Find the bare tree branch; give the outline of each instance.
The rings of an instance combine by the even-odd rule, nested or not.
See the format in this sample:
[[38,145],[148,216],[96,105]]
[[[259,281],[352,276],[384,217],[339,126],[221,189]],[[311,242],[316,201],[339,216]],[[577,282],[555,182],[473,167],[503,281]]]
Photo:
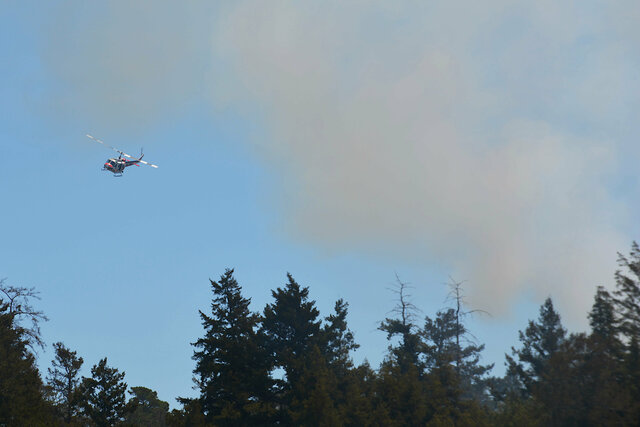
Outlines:
[[[49,321],[42,311],[37,310],[31,305],[30,300],[35,299],[40,300],[39,293],[34,287],[28,288],[5,285],[6,277],[0,280],[0,311],[5,311],[15,319],[14,325],[25,337],[25,339],[30,348],[35,351],[34,345],[43,348],[44,344],[40,337],[40,321]],[[30,327],[26,327],[21,324],[25,321],[30,321]]]

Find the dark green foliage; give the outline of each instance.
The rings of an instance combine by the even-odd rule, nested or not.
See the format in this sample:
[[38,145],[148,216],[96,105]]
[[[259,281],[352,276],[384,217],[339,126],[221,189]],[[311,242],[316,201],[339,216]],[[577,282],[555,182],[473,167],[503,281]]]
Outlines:
[[359,381],[352,375],[353,365],[349,353],[358,347],[346,321],[348,304],[339,299],[334,306],[334,313],[326,317],[324,324],[319,320],[319,314],[314,301],[310,301],[308,288],[303,288],[288,274],[288,281],[284,289],[280,288],[272,292],[275,301],[265,307],[262,328],[268,338],[267,346],[274,361],[274,368],[280,368],[284,373],[284,377],[276,381],[273,405],[278,408],[278,422],[289,425],[322,425],[333,426],[344,425],[346,417],[359,420],[362,402],[354,393],[361,389]]
[[125,374],[124,372],[120,373],[117,369],[107,366],[107,358],[103,358],[98,364],[93,366],[91,370],[92,377],[83,377],[80,387],[81,405],[84,414],[92,420],[95,425],[99,427],[106,426],[111,426],[123,420],[126,408],[126,403],[125,392],[127,388],[127,384],[123,381]]
[[614,302],[608,292],[603,286],[598,286],[591,311],[588,315],[590,325],[592,329],[592,335],[601,340],[608,342],[616,339],[617,333]]
[[32,309],[29,304],[28,298],[35,295],[32,289],[7,287],[0,281],[0,425],[27,425],[31,426],[50,425],[55,425],[53,411],[43,397],[43,386],[40,375],[37,369],[34,356],[29,347],[30,343],[40,343],[39,330],[35,328],[23,328],[18,321],[20,317],[29,318],[37,325],[37,321],[43,318],[42,314]]
[[336,398],[337,380],[329,368],[325,358],[318,346],[314,345],[303,358],[296,359],[295,363],[299,364],[297,381],[288,383],[288,392],[286,398],[288,405],[287,414],[293,425],[309,425],[336,426],[342,424]]
[[565,338],[566,331],[561,324],[560,317],[554,308],[551,298],[547,298],[540,308],[540,314],[537,322],[530,321],[524,333],[520,330],[519,337],[523,347],[519,349],[512,348],[512,354],[518,360],[506,355],[509,372],[520,381],[523,393],[530,395],[535,385],[544,373],[549,359],[559,349]]
[[280,288],[271,292],[275,302],[267,305],[264,310],[263,330],[269,335],[268,347],[275,360],[275,365],[285,369],[289,381],[295,381],[299,373],[292,362],[305,355],[315,345],[319,344],[320,340],[319,332],[321,322],[317,320],[319,313],[315,306],[315,301],[308,301],[309,288],[301,288],[291,275],[287,274],[288,282],[284,289]]
[[447,391],[452,402],[458,405],[462,405],[461,400],[474,399],[482,403],[486,398],[485,391],[487,387],[486,374],[492,369],[493,365],[480,365],[480,353],[484,350],[484,345],[477,345],[469,341],[467,337],[468,333],[464,324],[459,321],[455,308],[437,312],[435,321],[426,316],[424,328],[421,332],[424,345],[425,364],[433,375],[438,375],[440,383]]
[[278,287],[272,294],[275,301],[265,307],[262,328],[267,337],[267,348],[274,361],[274,368],[284,369],[285,379],[277,381],[277,396],[276,403],[280,408],[280,421],[285,422],[291,418],[288,413],[293,403],[302,401],[302,397],[297,395],[292,385],[299,384],[313,348],[321,344],[319,314],[314,301],[309,301],[309,288],[301,288],[291,275],[287,274],[288,282],[284,289]]
[[[391,360],[389,361],[397,364],[402,372],[414,371],[420,376],[424,369],[420,361],[420,355],[423,351],[422,341],[414,323],[415,317],[415,313],[419,310],[410,302],[411,296],[407,294],[408,285],[396,277],[397,281],[396,286],[392,291],[398,296],[396,305],[392,311],[399,317],[393,318],[387,318],[379,324],[378,329],[387,333],[387,339],[390,340],[397,336],[401,339],[399,345],[390,345],[388,349]],[[417,370],[412,369],[416,366]]]
[[640,424],[640,376],[640,248],[637,243],[633,242],[629,256],[619,255],[618,261],[620,268],[616,273],[616,289],[614,293],[614,306],[617,317],[616,325],[623,344],[621,367],[622,383],[630,401],[626,411],[629,419],[633,419]]
[[577,375],[584,380],[581,386],[581,395],[584,401],[584,409],[586,413],[587,423],[591,425],[602,425],[608,423],[620,425],[625,424],[624,417],[625,409],[629,404],[629,398],[623,388],[620,380],[625,377],[622,371],[621,359],[623,346],[618,336],[617,322],[615,312],[615,304],[606,288],[598,287],[594,299],[594,303],[588,317],[592,332],[585,340],[582,364]]
[[[33,288],[8,286],[4,284],[5,279],[0,279],[0,304],[6,304],[4,310],[14,318],[13,322],[13,326],[20,335],[23,341],[33,350],[34,346],[45,347],[40,336],[40,322],[48,320],[42,311],[36,310],[31,304],[32,299],[40,300],[39,293]],[[31,325],[24,325],[25,321]]]
[[178,398],[177,401],[183,405],[182,410],[177,410],[175,409],[168,414],[166,418],[166,425],[169,427],[202,427],[211,425],[206,422],[200,399]]
[[618,326],[621,333],[628,339],[634,338],[640,341],[640,248],[636,242],[633,242],[630,254],[627,258],[620,254],[618,261],[620,268],[615,275],[616,282],[615,299],[615,303],[619,316],[619,321]]
[[348,328],[346,318],[348,311],[348,304],[341,299],[335,303],[334,309],[334,313],[326,318],[326,322],[322,329],[323,339],[325,346],[325,356],[328,362],[337,375],[344,376],[353,365],[350,356],[350,352],[360,347],[355,342],[353,334]]
[[133,387],[129,390],[132,396],[127,405],[127,412],[124,423],[136,426],[162,427],[166,426],[166,418],[168,414],[169,404],[159,399],[156,392],[145,387]]
[[214,295],[211,307],[211,315],[200,313],[206,336],[193,343],[196,348],[193,358],[197,363],[194,371],[201,394],[200,403],[207,420],[218,425],[242,425],[255,424],[268,419],[272,410],[267,403],[271,384],[269,373],[271,360],[264,348],[264,336],[258,329],[259,316],[249,310],[250,300],[241,296],[241,288],[233,276],[233,270],[227,269],[218,282],[210,281]]
[[391,425],[391,421],[389,417],[389,409],[381,392],[381,382],[378,374],[372,369],[366,360],[363,364],[349,371],[344,392],[344,401],[341,410],[343,424],[347,426],[384,426]]
[[604,287],[598,287],[588,316],[591,332],[567,334],[549,297],[540,308],[539,316],[519,333],[520,346],[506,356],[508,368],[504,378],[486,378],[492,366],[480,365],[480,355],[485,347],[472,340],[463,319],[474,311],[465,311],[460,283],[451,284],[454,307],[438,311],[433,318],[426,315],[423,328],[416,325],[417,308],[411,303],[407,285],[398,280],[396,305],[392,314],[378,325],[389,339],[389,352],[377,372],[366,363],[355,367],[350,353],[359,347],[347,325],[348,303],[338,299],[331,314],[322,319],[306,288],[299,285],[289,273],[285,287],[272,291],[274,301],[266,306],[262,315],[249,311],[250,299],[244,298],[231,270],[226,270],[218,282],[211,281],[213,296],[210,313],[199,312],[206,335],[194,343],[195,377],[201,395],[194,399],[178,399],[183,409],[169,412],[169,404],[158,399],[157,393],[145,387],[132,387],[130,401],[125,405],[124,373],[108,366],[105,358],[92,368],[90,378],[77,379],[83,360],[61,343],[54,343],[55,357],[47,378],[48,385],[44,388],[34,361],[33,349],[42,343],[37,323],[45,317],[28,304],[37,294],[33,289],[6,287],[0,280],[0,425],[191,426],[299,425],[308,426],[551,426],[640,425],[640,250],[634,241],[630,256],[620,256],[615,291],[610,294]]
[[437,386],[431,389],[427,388],[427,383],[419,378],[418,368],[414,365],[406,365],[402,367],[392,358],[388,358],[380,367],[378,392],[388,412],[389,425],[405,426],[423,426],[432,417],[434,410],[430,396],[434,393],[442,394],[442,388]]
[[2,304],[0,308],[0,425],[45,425],[41,423],[47,414],[47,407],[42,395],[43,391],[43,385],[36,366],[34,356],[27,350],[27,342],[13,326],[14,316],[6,312],[7,305]]
[[65,423],[70,423],[78,411],[79,398],[78,387],[80,380],[78,375],[83,362],[82,357],[77,357],[77,353],[65,347],[63,343],[59,342],[53,344],[55,353],[55,357],[52,361],[52,368],[48,368],[47,384],[51,398],[62,414]]

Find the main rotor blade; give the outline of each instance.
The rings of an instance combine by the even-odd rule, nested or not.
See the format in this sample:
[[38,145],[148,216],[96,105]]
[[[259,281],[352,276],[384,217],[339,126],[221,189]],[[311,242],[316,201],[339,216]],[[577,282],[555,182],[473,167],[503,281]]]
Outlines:
[[143,160],[139,160],[141,164],[142,163],[146,165],[150,166],[154,168],[158,168],[158,166],[154,164],[147,162]]
[[158,168],[158,166],[154,164],[145,161],[134,157],[120,150],[105,143],[101,140],[92,136],[93,135],[87,134],[85,135],[97,142],[102,144],[107,147],[117,152],[123,156],[133,160],[139,160],[139,162],[150,166],[154,168]]
[[130,158],[133,158],[120,150],[105,143],[101,140],[92,136],[93,135],[87,134],[86,135],[86,136],[95,141],[102,144],[107,147],[112,149],[120,154]]

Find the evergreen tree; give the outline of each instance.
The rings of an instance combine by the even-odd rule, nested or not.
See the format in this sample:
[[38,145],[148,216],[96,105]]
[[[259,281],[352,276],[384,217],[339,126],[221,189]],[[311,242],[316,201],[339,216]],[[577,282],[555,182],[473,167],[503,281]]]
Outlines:
[[601,425],[609,423],[621,425],[626,424],[624,415],[629,405],[629,398],[623,387],[622,379],[624,375],[621,363],[623,345],[619,339],[615,309],[615,303],[607,290],[601,286],[597,288],[592,308],[588,316],[591,329],[591,333],[586,340],[586,348],[580,377],[585,380],[581,390],[584,397],[587,414],[587,423],[591,425]]
[[350,398],[349,393],[353,392],[352,388],[354,379],[350,374],[353,369],[353,364],[350,353],[359,347],[355,342],[353,334],[348,328],[346,319],[349,305],[341,299],[335,303],[334,313],[326,317],[321,331],[322,339],[321,345],[324,349],[322,357],[326,362],[328,371],[323,378],[330,384],[331,397],[341,418],[344,418],[346,412],[351,410],[347,407],[354,403]]
[[54,425],[52,410],[43,398],[43,384],[35,362],[35,358],[30,348],[31,343],[40,343],[39,331],[36,327],[31,329],[21,326],[20,320],[31,320],[37,327],[37,322],[43,318],[42,313],[32,309],[29,303],[29,298],[35,296],[33,289],[19,288],[7,286],[0,279],[0,425],[14,426],[27,425],[31,426]]
[[524,333],[520,330],[519,337],[523,347],[517,350],[512,347],[512,354],[517,360],[506,354],[506,358],[509,372],[520,381],[522,392],[526,395],[530,395],[534,386],[540,379],[543,374],[549,359],[559,349],[565,338],[566,332],[561,323],[559,314],[555,310],[550,296],[540,308],[540,314],[537,322],[530,321]]
[[125,423],[135,426],[163,427],[166,426],[166,418],[168,414],[169,404],[159,399],[156,392],[145,387],[133,387],[129,390],[132,396],[127,404],[127,413],[125,419]]
[[197,383],[201,393],[200,402],[207,420],[218,425],[245,425],[263,422],[269,417],[268,396],[271,381],[269,375],[270,359],[264,348],[264,335],[257,331],[259,316],[249,311],[250,299],[242,297],[241,288],[233,276],[233,269],[227,269],[218,282],[210,281],[214,296],[211,306],[211,315],[199,312],[206,335],[193,344],[198,350],[194,352],[193,358],[196,362],[195,373],[197,377]]
[[353,334],[348,328],[346,318],[348,311],[348,304],[340,298],[335,304],[334,309],[334,313],[325,318],[326,322],[322,329],[326,349],[325,355],[330,365],[335,371],[337,375],[342,376],[346,375],[347,371],[353,367],[353,364],[350,357],[350,352],[360,347],[355,342]]
[[[265,306],[262,326],[267,338],[267,347],[274,360],[274,367],[284,370],[285,377],[276,381],[276,403],[280,409],[279,414],[279,423],[292,424],[294,419],[307,419],[304,405],[309,393],[315,392],[313,387],[327,388],[327,381],[319,378],[325,374],[326,364],[326,357],[318,357],[318,353],[323,354],[323,340],[321,336],[321,323],[318,319],[319,313],[315,306],[315,302],[308,299],[309,289],[300,287],[291,274],[287,274],[288,281],[284,289],[278,288],[272,292],[274,302]],[[303,389],[299,385],[304,383],[312,388]],[[317,378],[312,377],[314,372],[318,374]],[[316,390],[319,394],[322,390]]]
[[630,398],[631,403],[627,410],[631,419],[640,420],[640,295],[640,248],[634,240],[629,256],[619,255],[618,261],[620,268],[615,274],[616,282],[616,289],[614,293],[614,305],[617,316],[617,324],[624,346],[622,357],[622,372],[625,391]]
[[328,366],[326,359],[317,345],[313,345],[304,356],[298,359],[296,363],[299,367],[299,374],[296,381],[290,383],[288,415],[293,425],[314,425],[331,427],[342,425],[342,421],[336,400],[337,378]]
[[102,427],[111,426],[118,423],[124,419],[126,407],[126,402],[125,393],[128,385],[123,381],[125,376],[124,372],[120,373],[117,369],[107,366],[107,358],[103,358],[98,364],[93,366],[91,370],[92,377],[83,377],[80,387],[81,399],[81,406],[84,414],[90,418],[98,427]]
[[422,346],[422,342],[415,324],[415,314],[418,310],[411,301],[411,295],[408,294],[409,285],[403,282],[396,276],[397,282],[395,288],[391,290],[398,296],[396,305],[392,311],[399,317],[393,318],[387,318],[379,324],[378,329],[387,333],[387,339],[390,340],[397,336],[401,338],[398,346],[390,345],[389,348],[390,363],[396,363],[399,367],[401,372],[413,371],[419,375],[424,371],[424,367],[419,358],[423,350]]
[[640,342],[640,248],[636,242],[633,242],[630,254],[627,258],[620,253],[618,263],[620,268],[615,275],[616,280],[615,301],[615,305],[619,315],[619,328],[623,335],[629,340],[633,337]]
[[[435,413],[435,395],[444,395],[442,387],[437,384],[428,382],[420,378],[417,366],[409,364],[401,366],[391,353],[379,368],[379,379],[376,393],[380,396],[388,415],[388,422],[384,425],[397,426],[425,426]],[[438,403],[443,403],[441,398]]]
[[64,421],[68,424],[77,413],[78,409],[78,387],[80,380],[78,375],[83,362],[82,357],[77,357],[77,352],[69,350],[61,341],[53,344],[55,353],[55,357],[52,361],[53,368],[49,368],[47,380],[52,399],[63,415]]
[[350,370],[348,376],[345,392],[345,401],[344,406],[341,410],[341,415],[345,425],[350,426],[387,426],[392,424],[389,415],[389,409],[381,392],[381,383],[379,375],[370,367],[369,363],[365,360],[363,364]]
[[487,381],[486,374],[492,369],[493,365],[480,365],[480,354],[484,349],[484,345],[476,345],[467,338],[468,332],[464,324],[460,322],[455,308],[437,312],[435,321],[426,316],[425,325],[421,333],[424,340],[424,351],[426,358],[426,364],[432,373],[440,375],[440,383],[447,388],[453,401],[458,402],[462,397],[466,400],[473,398],[480,402],[485,399],[485,391],[487,387]]
[[[43,348],[44,344],[41,339],[40,334],[40,322],[49,320],[41,311],[37,310],[30,304],[33,299],[40,300],[39,293],[32,287],[30,288],[5,285],[5,279],[0,279],[0,302],[6,305],[5,310],[8,314],[13,316],[13,326],[20,335],[28,347],[34,350],[36,346]],[[28,321],[31,325],[23,325]]]
[[166,424],[170,427],[204,427],[212,425],[206,422],[200,399],[182,398],[177,398],[178,402],[184,407],[180,410],[174,409],[166,416]]
[[408,292],[410,286],[399,279],[396,274],[396,285],[391,291],[397,295],[396,304],[392,311],[396,317],[386,319],[380,323],[378,329],[387,333],[387,339],[391,340],[397,337],[400,341],[389,345],[387,356],[381,365],[379,372],[379,386],[378,390],[386,406],[391,425],[425,425],[435,412],[433,401],[435,395],[443,395],[443,388],[438,384],[428,384],[425,378],[425,364],[419,357],[424,351],[424,344],[421,338],[419,329],[415,323],[417,308],[411,301],[411,296]]
[[605,341],[609,341],[616,340],[617,333],[614,302],[608,291],[604,287],[600,286],[597,289],[592,308],[588,315],[589,321],[592,331],[592,336]]

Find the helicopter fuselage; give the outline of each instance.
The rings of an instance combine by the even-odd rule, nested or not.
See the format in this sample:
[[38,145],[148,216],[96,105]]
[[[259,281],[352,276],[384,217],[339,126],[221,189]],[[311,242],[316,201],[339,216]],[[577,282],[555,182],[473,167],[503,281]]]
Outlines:
[[130,161],[125,159],[119,158],[110,158],[104,163],[103,170],[111,172],[115,175],[118,176],[122,175],[126,167],[137,164],[140,160],[132,160]]

